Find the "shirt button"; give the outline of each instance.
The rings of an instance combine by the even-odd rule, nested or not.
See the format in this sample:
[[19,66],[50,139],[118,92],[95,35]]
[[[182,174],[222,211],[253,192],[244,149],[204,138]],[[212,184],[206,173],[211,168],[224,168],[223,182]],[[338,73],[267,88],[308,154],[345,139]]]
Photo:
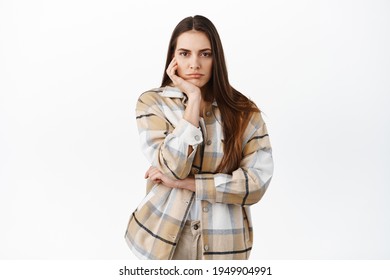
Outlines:
[[196,141],[199,141],[200,140],[200,136],[198,135],[197,135],[194,137]]
[[203,211],[207,213],[209,209],[207,208],[209,207],[205,207],[204,206]]
[[209,110],[207,113],[206,111],[206,116],[209,117],[211,116],[211,112]]
[[205,245],[204,248],[205,251],[208,251],[209,248],[208,245]]
[[211,145],[212,141],[210,140],[208,140],[206,144],[209,145]]

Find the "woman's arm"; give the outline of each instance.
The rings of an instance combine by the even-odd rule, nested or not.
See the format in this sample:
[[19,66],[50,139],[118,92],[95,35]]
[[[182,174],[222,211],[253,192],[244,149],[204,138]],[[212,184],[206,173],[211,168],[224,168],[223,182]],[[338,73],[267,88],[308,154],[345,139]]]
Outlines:
[[141,148],[148,159],[151,165],[156,167],[164,174],[173,179],[183,179],[187,177],[191,170],[192,163],[195,155],[197,146],[203,141],[202,133],[199,128],[199,116],[201,100],[201,92],[198,87],[176,75],[177,63],[174,58],[168,67],[167,73],[172,80],[175,86],[187,95],[188,99],[186,107],[183,114],[183,118],[174,127],[165,114],[174,113],[170,110],[181,110],[175,105],[170,105],[174,108],[167,108],[169,107],[158,93],[151,92],[141,95],[137,103],[137,123],[141,141]]
[[142,151],[145,155],[151,165],[156,167],[165,174],[173,179],[183,179],[187,177],[191,170],[193,160],[198,146],[203,140],[201,130],[193,125],[183,118],[174,124],[166,116],[167,111],[172,110],[165,107],[178,107],[178,105],[163,97],[157,92],[146,92],[139,97],[136,108],[136,118]]
[[187,95],[188,99],[187,107],[186,107],[183,118],[193,125],[199,128],[199,121],[200,105],[202,101],[200,88],[178,76],[176,73],[178,67],[176,58],[173,58],[166,71],[166,72],[172,81],[174,85]]
[[218,173],[218,174],[195,174],[196,190],[196,199],[201,200],[205,200],[214,203],[249,205],[256,203],[261,199],[267,189],[272,177],[274,164],[273,163],[272,151],[266,126],[261,117],[261,113],[255,113],[248,126],[252,126],[252,133],[248,136],[248,140],[245,145],[243,151],[243,158],[238,169],[229,174]]
[[156,183],[160,183],[168,187],[188,189],[196,193],[196,199],[209,201],[211,203],[240,204],[241,205],[251,205],[259,201],[265,193],[273,175],[273,164],[272,151],[266,126],[262,120],[260,113],[259,116],[253,119],[251,123],[260,124],[260,127],[256,128],[244,147],[244,156],[238,169],[229,174],[217,173],[219,174],[196,174],[195,178],[189,177],[182,180],[173,180],[166,176],[154,167],[150,167],[144,177],[150,179]]
[[193,192],[195,192],[195,179],[192,177],[188,177],[184,179],[180,180],[172,179],[165,175],[159,170],[155,167],[151,166],[147,171],[145,174],[145,179],[149,179],[153,181],[155,183],[159,183],[171,188],[180,188],[189,190]]

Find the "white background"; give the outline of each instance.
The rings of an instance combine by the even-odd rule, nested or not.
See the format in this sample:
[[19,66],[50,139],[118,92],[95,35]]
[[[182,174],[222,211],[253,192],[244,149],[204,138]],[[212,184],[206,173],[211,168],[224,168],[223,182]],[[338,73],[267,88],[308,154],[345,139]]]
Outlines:
[[214,22],[223,41],[231,84],[254,100],[265,113],[274,153],[275,173],[268,191],[260,203],[253,206],[255,241],[251,259],[390,259],[390,174],[390,112],[390,3],[386,1],[334,1],[280,1],[94,1],[90,0],[44,1],[0,0],[0,259],[134,259],[123,238],[129,217],[145,193],[144,173],[148,165],[140,150],[134,111],[137,98],[143,91],[160,86],[169,38],[174,27],[184,17],[197,14],[205,15]]

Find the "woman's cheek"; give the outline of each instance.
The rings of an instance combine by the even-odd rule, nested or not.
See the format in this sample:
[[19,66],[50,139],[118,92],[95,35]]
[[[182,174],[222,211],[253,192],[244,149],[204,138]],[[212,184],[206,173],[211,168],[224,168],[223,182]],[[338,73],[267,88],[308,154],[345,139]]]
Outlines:
[[178,62],[177,67],[178,65],[177,70],[177,75],[183,78],[184,75],[183,68]]

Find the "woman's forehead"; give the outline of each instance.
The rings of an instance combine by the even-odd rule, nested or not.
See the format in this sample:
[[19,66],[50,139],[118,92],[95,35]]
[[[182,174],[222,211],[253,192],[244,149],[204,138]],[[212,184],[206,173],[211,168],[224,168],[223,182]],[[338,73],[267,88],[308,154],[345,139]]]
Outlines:
[[182,33],[177,40],[176,49],[198,50],[209,49],[211,49],[211,44],[206,34],[203,32],[193,30]]

